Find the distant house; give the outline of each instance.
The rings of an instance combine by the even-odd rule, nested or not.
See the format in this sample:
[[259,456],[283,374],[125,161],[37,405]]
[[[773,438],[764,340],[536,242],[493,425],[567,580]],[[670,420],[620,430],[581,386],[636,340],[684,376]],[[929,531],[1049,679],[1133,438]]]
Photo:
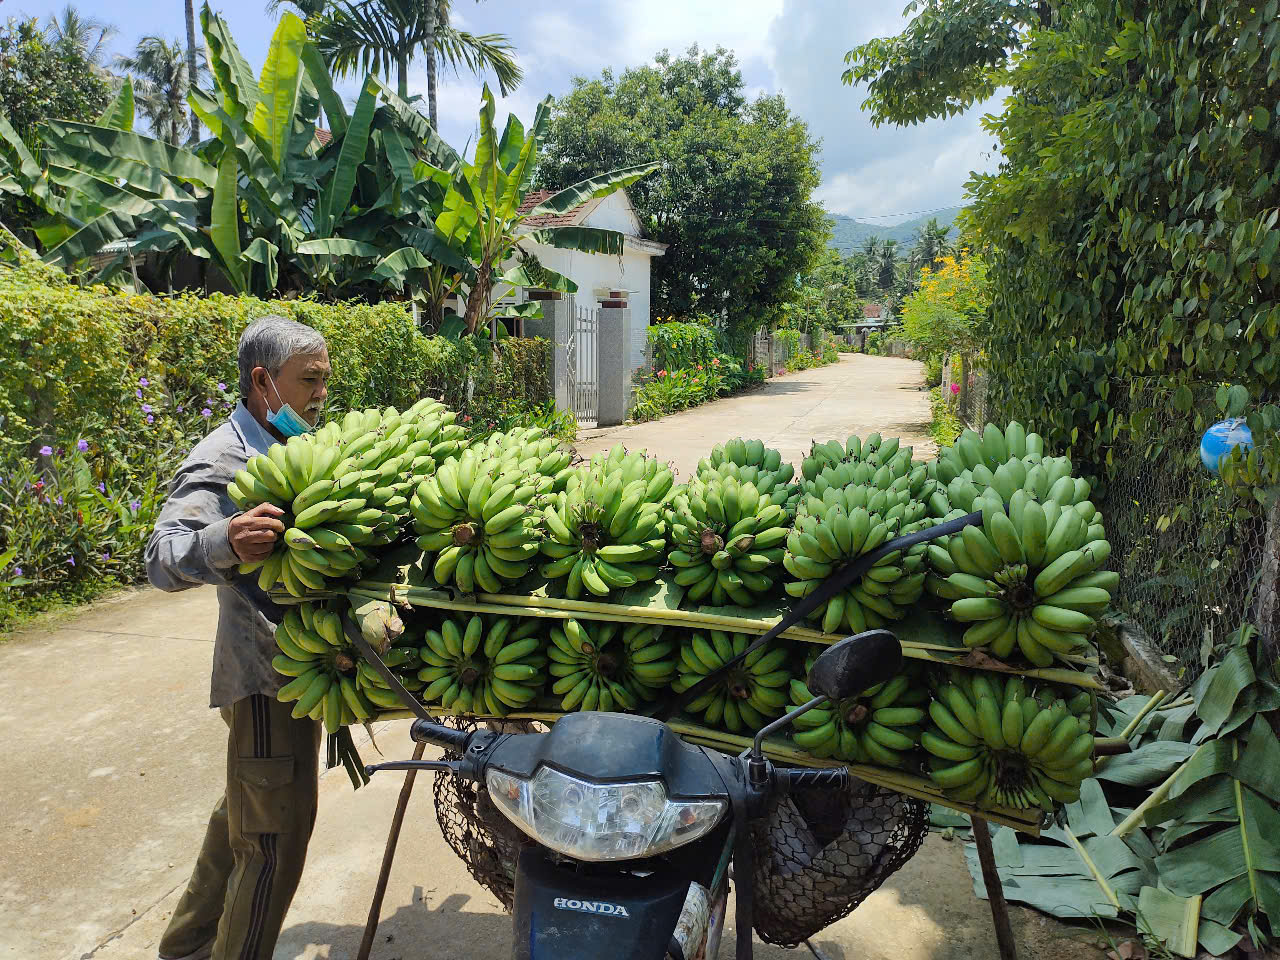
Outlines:
[[[584,226],[614,230],[623,234],[625,239],[623,255],[619,257],[565,250],[527,240],[521,241],[521,248],[534,255],[543,266],[567,277],[578,286],[577,303],[587,306],[629,307],[631,312],[631,363],[633,370],[643,364],[650,321],[650,276],[651,258],[665,254],[668,245],[643,238],[639,219],[625,191],[619,190],[609,196],[588,201],[561,215],[540,215],[524,221],[518,232],[528,235],[544,227]],[[526,213],[552,195],[552,190],[538,190],[527,195],[520,209]],[[537,299],[546,295],[536,290],[523,292],[522,299]]]

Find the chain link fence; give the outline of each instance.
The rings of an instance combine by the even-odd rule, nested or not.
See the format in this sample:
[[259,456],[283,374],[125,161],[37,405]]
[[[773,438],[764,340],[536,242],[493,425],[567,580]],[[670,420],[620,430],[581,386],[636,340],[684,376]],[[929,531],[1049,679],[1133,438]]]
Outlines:
[[1257,622],[1259,604],[1265,595],[1263,569],[1269,541],[1274,544],[1277,531],[1268,520],[1266,508],[1255,499],[1229,495],[1222,482],[1200,464],[1199,451],[1202,431],[1195,426],[1197,410],[1209,424],[1221,418],[1209,389],[1201,390],[1193,412],[1177,412],[1169,389],[1155,379],[1144,383],[1113,383],[1111,396],[1118,411],[1155,410],[1153,415],[1137,418],[1110,449],[1109,483],[1101,490],[1098,505],[1103,512],[1121,582],[1114,606],[1145,634],[1183,681],[1195,678],[1209,664],[1230,634],[1246,622]]

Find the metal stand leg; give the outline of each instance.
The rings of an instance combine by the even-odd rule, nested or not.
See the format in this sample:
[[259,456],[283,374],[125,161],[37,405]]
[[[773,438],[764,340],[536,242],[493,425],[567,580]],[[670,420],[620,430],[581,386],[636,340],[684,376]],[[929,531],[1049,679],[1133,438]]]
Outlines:
[[996,934],[1000,960],[1017,960],[1016,947],[1006,901],[1003,894],[1002,885],[994,859],[988,822],[978,817],[971,817],[972,828]]
[[[407,805],[413,790],[417,772],[411,769],[406,774],[391,824],[385,849],[363,937],[357,955],[357,960],[369,960],[370,953],[379,922],[382,905]],[[424,743],[419,742],[416,746],[413,755],[413,760],[421,760],[425,747]]]

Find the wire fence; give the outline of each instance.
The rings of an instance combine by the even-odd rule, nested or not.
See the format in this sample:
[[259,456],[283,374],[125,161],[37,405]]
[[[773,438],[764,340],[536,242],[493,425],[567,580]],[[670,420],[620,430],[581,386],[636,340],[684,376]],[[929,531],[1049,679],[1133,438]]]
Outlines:
[[[1178,412],[1172,401],[1172,390],[1159,379],[1113,382],[1110,396],[1118,414],[1151,409],[1156,413],[1130,420],[1130,428],[1100,456],[1110,453],[1110,466],[1099,469],[1106,476],[1093,498],[1104,515],[1114,566],[1121,574],[1120,587],[1113,601],[1114,610],[1145,635],[1173,673],[1189,682],[1217,657],[1230,634],[1245,623],[1254,623],[1269,636],[1277,607],[1274,592],[1277,541],[1280,524],[1257,499],[1229,495],[1221,481],[1202,466],[1198,454],[1202,431],[1196,427],[1196,412],[1203,414],[1202,423],[1220,419],[1210,386],[1201,389],[1191,412]],[[957,409],[966,423],[979,430],[988,419],[1002,421],[1005,415],[987,402],[988,373],[975,358],[965,357],[957,365],[944,364],[944,392],[957,382]]]

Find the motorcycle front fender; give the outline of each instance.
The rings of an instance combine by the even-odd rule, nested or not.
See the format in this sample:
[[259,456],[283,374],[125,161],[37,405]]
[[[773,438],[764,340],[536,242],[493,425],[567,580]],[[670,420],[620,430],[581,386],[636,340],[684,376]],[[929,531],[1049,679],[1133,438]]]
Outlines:
[[551,863],[539,848],[529,847],[522,851],[517,866],[513,914],[514,930],[513,960],[664,960],[688,891],[691,878],[661,871],[642,878],[631,875],[585,875],[572,868]]

